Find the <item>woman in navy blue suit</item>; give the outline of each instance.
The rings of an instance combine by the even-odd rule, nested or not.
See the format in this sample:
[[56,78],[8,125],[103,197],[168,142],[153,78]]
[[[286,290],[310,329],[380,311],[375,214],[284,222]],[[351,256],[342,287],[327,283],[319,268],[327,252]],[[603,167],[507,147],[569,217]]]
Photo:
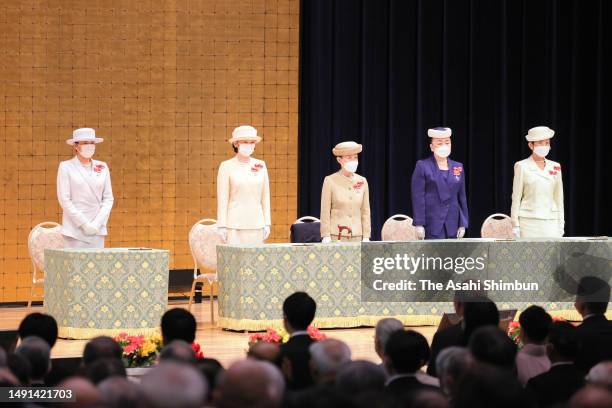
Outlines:
[[429,158],[420,160],[416,164],[411,183],[411,190],[413,209],[413,222],[417,229],[417,236],[421,239],[432,239],[463,238],[465,230],[468,226],[468,212],[465,188],[465,171],[461,163],[448,159],[451,151],[451,136],[452,132],[450,128],[439,127],[428,130],[428,135],[431,139],[430,147],[433,153]]

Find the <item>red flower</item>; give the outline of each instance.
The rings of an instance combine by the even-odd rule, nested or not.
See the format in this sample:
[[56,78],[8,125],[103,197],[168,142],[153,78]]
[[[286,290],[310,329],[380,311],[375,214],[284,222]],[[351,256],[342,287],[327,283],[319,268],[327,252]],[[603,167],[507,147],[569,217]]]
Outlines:
[[554,170],[561,171],[561,166],[554,166]]
[[254,167],[259,169],[263,168],[263,165],[260,163],[256,163],[254,166]]
[[254,172],[258,172],[260,168],[256,166],[252,166],[254,167],[251,167],[251,171]]
[[93,169],[96,173],[100,173],[105,167],[105,166],[101,164],[97,164]]
[[549,173],[549,174],[555,176],[553,175],[557,175],[557,171],[550,170]]
[[201,347],[198,343],[194,341],[191,345],[194,352],[196,356],[196,359],[203,359],[204,357],[204,355],[201,349]]
[[360,182],[356,182],[353,186],[354,189],[360,189],[364,184],[364,182],[362,181],[358,181]]
[[462,172],[462,167],[453,167],[453,175],[456,176],[460,176]]

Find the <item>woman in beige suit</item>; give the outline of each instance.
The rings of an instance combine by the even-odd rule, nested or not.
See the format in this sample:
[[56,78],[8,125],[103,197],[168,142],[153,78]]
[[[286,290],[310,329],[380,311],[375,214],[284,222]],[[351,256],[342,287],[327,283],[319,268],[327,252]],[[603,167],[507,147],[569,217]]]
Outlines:
[[223,241],[229,244],[259,244],[269,237],[271,224],[270,209],[270,195],[268,174],[265,162],[251,157],[256,143],[261,142],[261,137],[257,135],[257,130],[249,125],[235,128],[229,141],[232,145],[236,154],[234,157],[221,163],[218,171],[217,186],[218,205],[217,210],[217,230]]
[[338,240],[357,241],[369,241],[371,228],[368,184],[366,178],[355,173],[358,166],[358,155],[362,150],[362,145],[350,141],[339,143],[332,151],[341,167],[339,171],[326,177],[323,184],[321,199],[321,212],[320,217],[322,242],[327,243]]
[[514,167],[514,174],[511,213],[515,237],[562,237],[564,233],[564,213],[562,176],[560,163],[545,159],[550,150],[550,140],[554,135],[554,131],[543,125],[529,130],[526,138],[532,153],[530,157],[516,163]]

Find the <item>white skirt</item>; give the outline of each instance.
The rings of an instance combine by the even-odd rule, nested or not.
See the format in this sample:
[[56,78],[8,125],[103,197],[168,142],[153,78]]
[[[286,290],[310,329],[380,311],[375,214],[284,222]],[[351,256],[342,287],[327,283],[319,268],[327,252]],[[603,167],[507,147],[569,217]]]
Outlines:
[[555,219],[548,220],[531,218],[519,217],[519,225],[521,238],[557,238],[561,237],[557,220]]
[[90,243],[86,242],[70,237],[63,235],[64,248],[75,249],[95,249],[104,248],[105,236],[98,235],[90,238],[92,240]]
[[235,229],[227,228],[227,244],[234,245],[251,245],[262,244],[264,241],[264,229]]

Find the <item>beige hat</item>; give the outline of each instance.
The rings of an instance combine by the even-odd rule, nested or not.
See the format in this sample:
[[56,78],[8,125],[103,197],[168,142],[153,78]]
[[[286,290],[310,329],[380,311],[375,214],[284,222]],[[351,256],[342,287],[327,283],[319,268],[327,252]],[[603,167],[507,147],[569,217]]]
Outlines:
[[336,145],[332,150],[334,156],[346,156],[360,153],[362,150],[362,145],[357,143],[353,141],[345,141],[347,142],[342,142]]
[[261,137],[257,135],[257,131],[253,126],[244,125],[235,128],[232,133],[232,137],[227,142],[232,143],[242,141],[253,141],[258,144],[261,140]]
[[527,141],[532,142],[545,140],[550,139],[554,136],[555,132],[547,126],[540,126],[529,129],[528,134],[525,136]]
[[451,128],[443,127],[437,127],[433,128],[429,128],[427,133],[430,138],[446,138],[451,137],[452,133],[452,132]]
[[97,144],[103,142],[103,138],[96,137],[94,129],[90,128],[80,128],[73,131],[72,138],[65,141],[67,144],[72,145],[77,142],[93,142]]

